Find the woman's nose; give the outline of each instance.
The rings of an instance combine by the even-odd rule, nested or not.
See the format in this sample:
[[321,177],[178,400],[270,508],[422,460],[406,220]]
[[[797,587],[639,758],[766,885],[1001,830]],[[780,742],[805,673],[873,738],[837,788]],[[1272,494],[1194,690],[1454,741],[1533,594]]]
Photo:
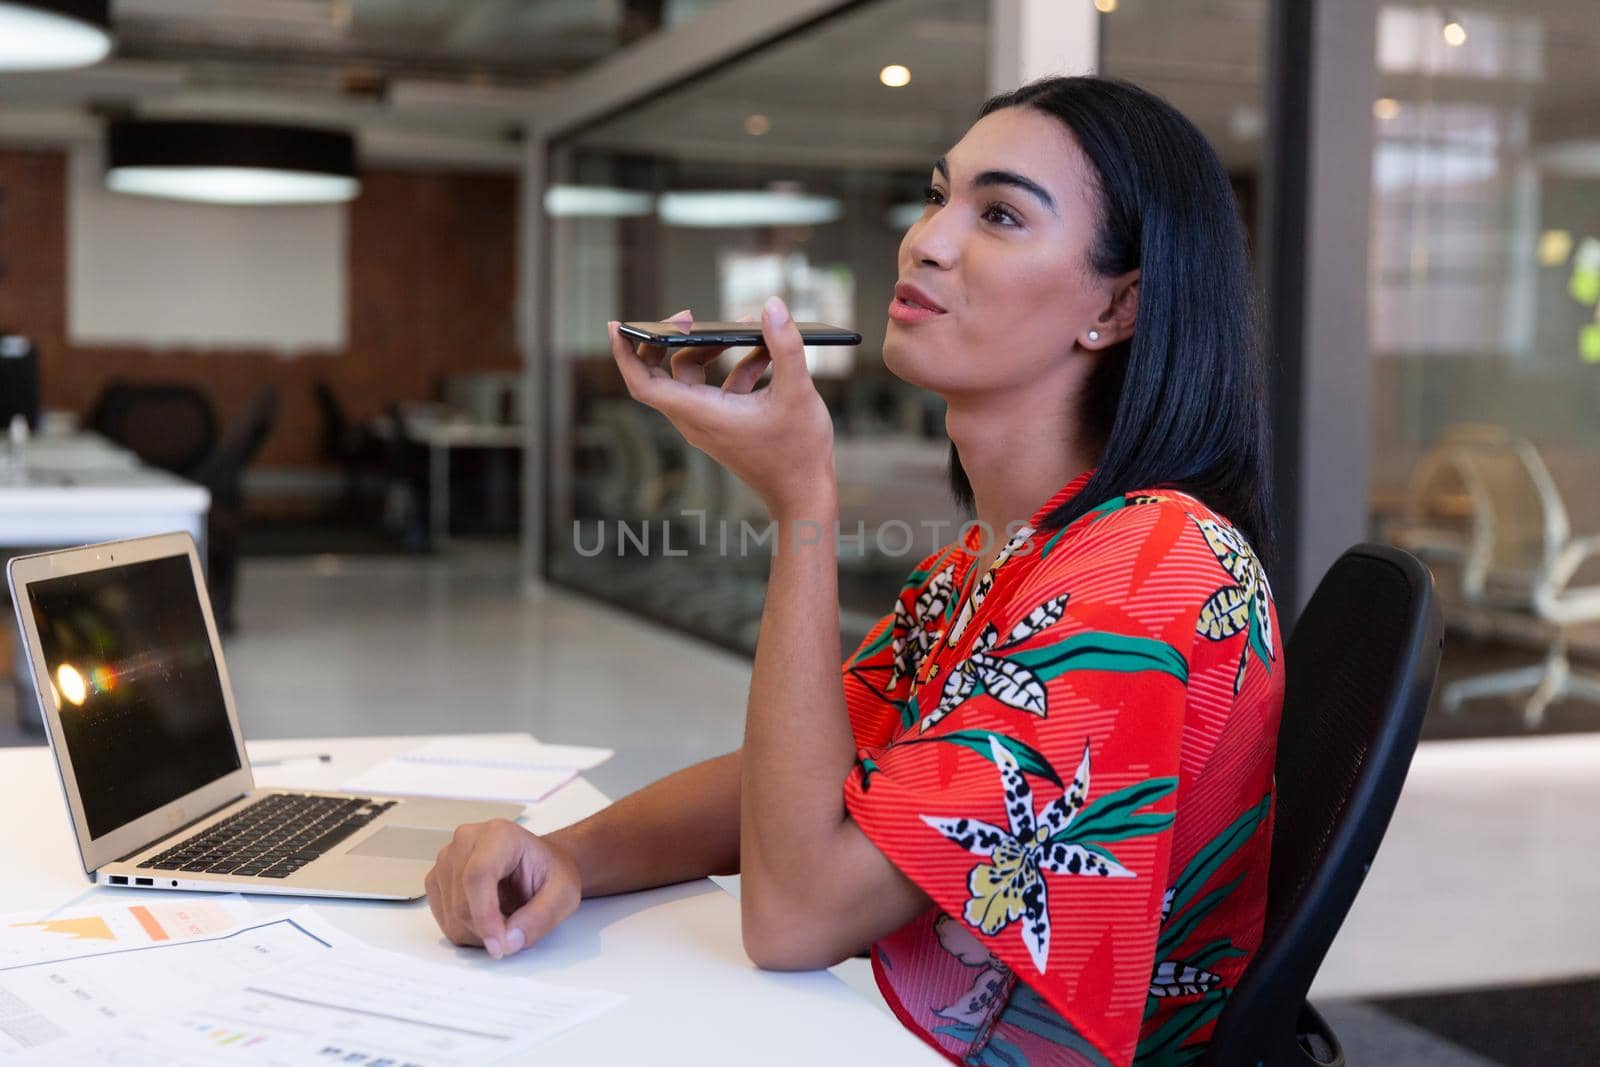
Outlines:
[[918,220],[907,233],[903,243],[903,249],[908,259],[916,264],[944,269],[953,266],[959,257],[960,237],[959,224],[953,213],[946,208]]

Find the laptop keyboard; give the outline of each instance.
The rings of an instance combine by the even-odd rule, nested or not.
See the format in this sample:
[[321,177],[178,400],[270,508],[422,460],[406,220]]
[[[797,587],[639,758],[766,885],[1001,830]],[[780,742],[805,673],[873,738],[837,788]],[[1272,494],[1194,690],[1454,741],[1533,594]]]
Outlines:
[[280,878],[287,877],[363,827],[397,802],[376,802],[369,799],[279,793],[264,796],[220,822],[137,865],[140,869]]

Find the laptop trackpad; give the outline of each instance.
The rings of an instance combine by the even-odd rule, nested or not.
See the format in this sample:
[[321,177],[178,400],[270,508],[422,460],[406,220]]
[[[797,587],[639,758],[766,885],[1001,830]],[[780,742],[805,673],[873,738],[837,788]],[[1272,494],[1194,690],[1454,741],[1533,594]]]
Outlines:
[[453,834],[451,830],[398,826],[385,826],[361,843],[348,851],[347,855],[379,857],[432,862],[436,857],[440,849],[451,841]]

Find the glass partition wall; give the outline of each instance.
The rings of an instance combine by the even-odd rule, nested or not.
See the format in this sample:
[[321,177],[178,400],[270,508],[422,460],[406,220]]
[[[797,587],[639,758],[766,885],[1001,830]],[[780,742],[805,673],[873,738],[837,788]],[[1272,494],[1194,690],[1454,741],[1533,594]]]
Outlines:
[[1455,425],[1491,423],[1548,447],[1557,466],[1588,470],[1592,497],[1594,462],[1600,447],[1600,173],[1600,25],[1588,0],[1518,0],[1456,10],[1430,6],[1381,8],[1377,60],[1382,97],[1375,101],[1370,343],[1375,363],[1374,486],[1403,495],[1418,457]]
[[[1557,684],[1569,673],[1586,676],[1600,692],[1600,609],[1569,597],[1562,604],[1545,563],[1566,536],[1600,535],[1600,182],[1600,28],[1592,0],[1501,0],[1464,7],[1385,5],[1378,13],[1370,292],[1373,375],[1373,527],[1428,555],[1451,613],[1435,732],[1456,735],[1519,733],[1526,729],[1594,729],[1600,709],[1581,687]],[[1566,582],[1568,589],[1600,584],[1594,556]]]
[[550,438],[545,566],[551,579],[738,650],[753,651],[771,550],[762,505],[749,490],[681,440],[666,420],[628,398],[609,353],[604,323],[611,318],[657,320],[687,307],[701,320],[754,316],[768,294],[783,295],[796,318],[827,321],[862,333],[860,348],[815,348],[807,359],[835,420],[841,515],[841,591],[846,645],[856,642],[889,604],[914,561],[952,537],[960,517],[948,492],[942,406],[888,374],[880,357],[900,238],[918,212],[932,161],[960,138],[985,96],[988,6],[955,0],[889,0],[857,8],[553,143],[548,165]]

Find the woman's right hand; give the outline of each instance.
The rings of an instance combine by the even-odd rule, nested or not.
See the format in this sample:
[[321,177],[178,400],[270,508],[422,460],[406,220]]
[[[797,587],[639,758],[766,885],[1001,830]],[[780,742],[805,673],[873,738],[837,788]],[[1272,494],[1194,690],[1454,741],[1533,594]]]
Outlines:
[[484,947],[493,958],[511,955],[540,940],[575,911],[582,897],[581,875],[573,857],[564,848],[505,819],[459,826],[451,842],[441,849],[425,881],[428,903],[442,932],[455,944]]

